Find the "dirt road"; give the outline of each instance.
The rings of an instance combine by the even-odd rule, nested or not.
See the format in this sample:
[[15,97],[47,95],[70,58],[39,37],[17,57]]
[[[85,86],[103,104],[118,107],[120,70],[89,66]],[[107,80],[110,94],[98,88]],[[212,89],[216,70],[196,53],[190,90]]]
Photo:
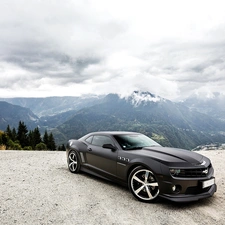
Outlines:
[[13,151],[0,151],[0,225],[25,224],[64,224],[68,225],[73,224],[104,224],[125,224],[129,225],[142,224],[167,225],[165,224],[184,225],[200,224],[204,225],[225,224],[225,151],[209,151],[201,153],[207,156],[211,159],[215,169],[215,173],[218,189],[215,195],[211,198],[192,203],[178,204],[163,200],[153,204],[147,204],[136,201],[129,191],[125,188],[83,173],[76,175],[69,172],[67,168],[65,152]]

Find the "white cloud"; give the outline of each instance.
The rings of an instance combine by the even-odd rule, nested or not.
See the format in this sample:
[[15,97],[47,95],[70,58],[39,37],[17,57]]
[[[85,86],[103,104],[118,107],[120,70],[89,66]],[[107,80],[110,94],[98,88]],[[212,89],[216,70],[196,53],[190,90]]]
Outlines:
[[149,91],[165,98],[173,99],[182,98],[196,92],[210,92],[225,90],[225,79],[224,75],[225,61],[225,26],[224,1],[220,0],[209,1],[205,0],[194,1],[166,0],[154,1],[150,0],[128,1],[87,0],[81,1],[69,0],[71,1],[2,0],[0,11],[0,91],[1,97],[10,96],[39,96],[64,95],[78,95],[88,93],[106,93],[113,92],[124,94],[137,90]]

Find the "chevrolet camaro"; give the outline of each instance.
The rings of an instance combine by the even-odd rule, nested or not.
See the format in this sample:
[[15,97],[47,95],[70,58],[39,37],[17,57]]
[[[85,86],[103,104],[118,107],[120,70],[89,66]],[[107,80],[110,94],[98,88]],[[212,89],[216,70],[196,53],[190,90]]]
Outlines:
[[66,152],[69,171],[75,173],[83,171],[120,184],[128,186],[130,191],[134,197],[143,202],[152,202],[160,197],[177,202],[181,202],[194,201],[212,196],[216,191],[217,187],[215,183],[214,170],[210,161],[207,157],[192,151],[168,147],[163,147],[152,139],[142,134],[133,132],[110,131],[108,132],[94,132],[86,135],[77,140],[72,139],[67,142]]

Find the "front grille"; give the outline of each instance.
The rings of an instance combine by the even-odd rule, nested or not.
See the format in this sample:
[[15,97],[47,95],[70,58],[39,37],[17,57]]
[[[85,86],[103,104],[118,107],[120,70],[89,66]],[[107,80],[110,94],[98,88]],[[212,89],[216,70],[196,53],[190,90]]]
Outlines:
[[180,172],[173,175],[175,177],[183,177],[187,178],[198,177],[207,177],[207,176],[209,172],[211,167],[212,167],[211,164],[207,167],[209,168],[202,168],[186,169],[180,169]]

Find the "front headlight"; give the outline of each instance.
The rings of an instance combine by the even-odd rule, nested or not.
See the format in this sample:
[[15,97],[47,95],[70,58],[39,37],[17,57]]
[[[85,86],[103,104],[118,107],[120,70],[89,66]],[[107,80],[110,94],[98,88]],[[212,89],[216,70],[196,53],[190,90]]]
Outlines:
[[176,176],[180,174],[179,173],[182,171],[180,169],[176,169],[172,168],[171,167],[170,172],[172,176]]

